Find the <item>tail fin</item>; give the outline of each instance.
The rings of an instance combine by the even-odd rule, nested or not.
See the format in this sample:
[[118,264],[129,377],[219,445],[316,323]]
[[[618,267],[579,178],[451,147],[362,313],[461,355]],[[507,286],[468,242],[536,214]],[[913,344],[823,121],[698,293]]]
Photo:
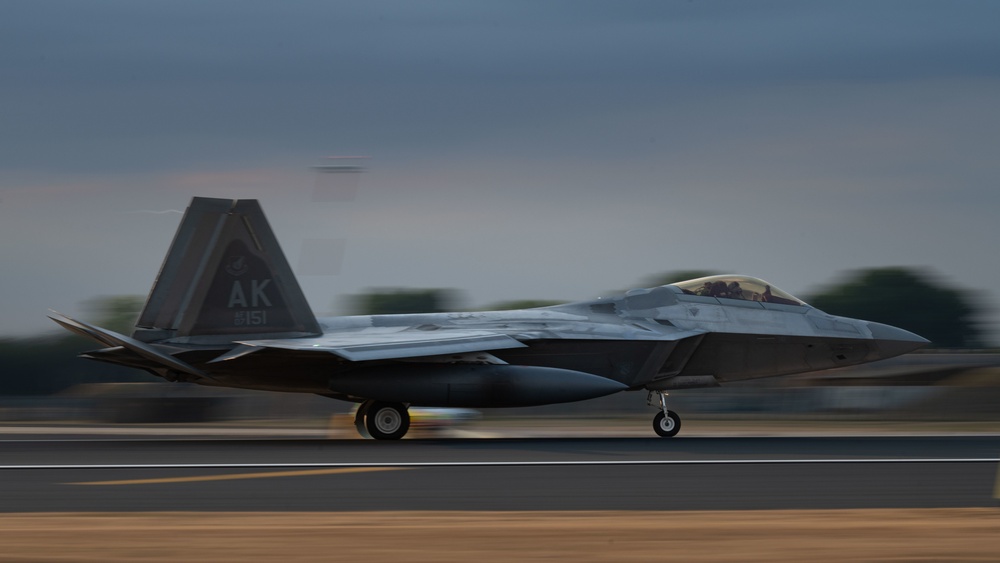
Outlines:
[[148,342],[169,339],[174,341],[221,342],[232,340],[224,337],[252,335],[256,337],[281,338],[319,335],[321,331],[257,201],[220,199],[195,197],[186,211],[132,335],[137,340]]

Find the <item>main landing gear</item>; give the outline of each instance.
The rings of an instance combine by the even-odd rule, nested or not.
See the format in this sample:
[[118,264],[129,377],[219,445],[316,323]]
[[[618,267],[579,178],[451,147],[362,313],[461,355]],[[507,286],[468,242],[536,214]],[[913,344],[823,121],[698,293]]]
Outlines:
[[666,399],[667,393],[660,391],[650,391],[647,399],[647,403],[652,406],[654,404],[652,399],[654,392],[658,397],[658,404],[661,410],[655,416],[653,420],[653,427],[655,432],[661,437],[673,437],[678,433],[681,427],[681,421],[679,416],[676,412],[667,410]]
[[400,403],[391,403],[368,400],[360,405],[355,416],[355,425],[358,432],[363,438],[373,438],[379,440],[397,440],[402,438],[408,431],[410,424],[410,418],[407,405]]

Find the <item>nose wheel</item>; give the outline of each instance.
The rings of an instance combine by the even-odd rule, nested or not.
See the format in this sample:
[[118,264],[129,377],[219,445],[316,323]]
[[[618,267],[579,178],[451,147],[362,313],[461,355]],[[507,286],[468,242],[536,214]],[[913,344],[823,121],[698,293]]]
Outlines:
[[390,403],[373,401],[369,400],[361,404],[355,416],[355,425],[360,435],[365,438],[373,438],[379,440],[397,440],[402,438],[408,431],[410,424],[410,419],[407,406],[401,403]]
[[[668,410],[666,403],[666,398],[667,394],[661,391],[654,392],[658,395],[660,411],[654,416],[653,423],[654,431],[661,437],[673,437],[678,433],[681,427],[681,420],[679,416],[676,412]],[[651,391],[647,400],[650,405],[653,404],[652,399],[653,391]]]
[[681,425],[681,421],[679,416],[674,412],[670,411],[665,414],[664,412],[658,412],[653,419],[653,427],[655,432],[661,437],[673,437],[679,432]]

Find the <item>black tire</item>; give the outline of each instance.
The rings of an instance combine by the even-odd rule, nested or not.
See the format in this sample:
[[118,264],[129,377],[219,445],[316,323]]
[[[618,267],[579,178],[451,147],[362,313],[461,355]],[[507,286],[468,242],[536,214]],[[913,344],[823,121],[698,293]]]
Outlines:
[[410,424],[410,419],[406,405],[398,403],[375,402],[370,406],[365,415],[365,426],[371,437],[380,440],[397,440],[402,438],[408,431]]
[[678,433],[681,427],[681,421],[679,416],[673,411],[669,411],[669,416],[665,416],[661,410],[656,415],[653,420],[653,427],[656,433],[661,437],[673,437]]

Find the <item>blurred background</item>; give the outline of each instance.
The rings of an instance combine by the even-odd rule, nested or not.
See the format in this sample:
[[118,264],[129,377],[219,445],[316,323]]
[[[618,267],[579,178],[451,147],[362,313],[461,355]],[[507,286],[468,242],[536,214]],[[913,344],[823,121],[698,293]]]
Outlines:
[[[320,398],[220,391],[159,383],[139,373],[74,358],[91,345],[58,333],[44,315],[49,308],[128,333],[186,205],[192,196],[259,198],[315,312],[319,315],[522,307],[576,300],[718,272],[758,276],[828,312],[898,325],[933,340],[933,350],[854,370],[671,395],[687,418],[811,416],[864,419],[996,420],[1000,262],[996,260],[1000,129],[1000,36],[995,31],[1000,5],[987,2],[777,2],[481,3],[392,1],[276,4],[265,2],[14,2],[0,19],[0,332],[0,421],[188,422],[308,419],[317,425],[351,406]],[[520,412],[557,416],[635,413],[645,397],[625,394],[599,401]]]

